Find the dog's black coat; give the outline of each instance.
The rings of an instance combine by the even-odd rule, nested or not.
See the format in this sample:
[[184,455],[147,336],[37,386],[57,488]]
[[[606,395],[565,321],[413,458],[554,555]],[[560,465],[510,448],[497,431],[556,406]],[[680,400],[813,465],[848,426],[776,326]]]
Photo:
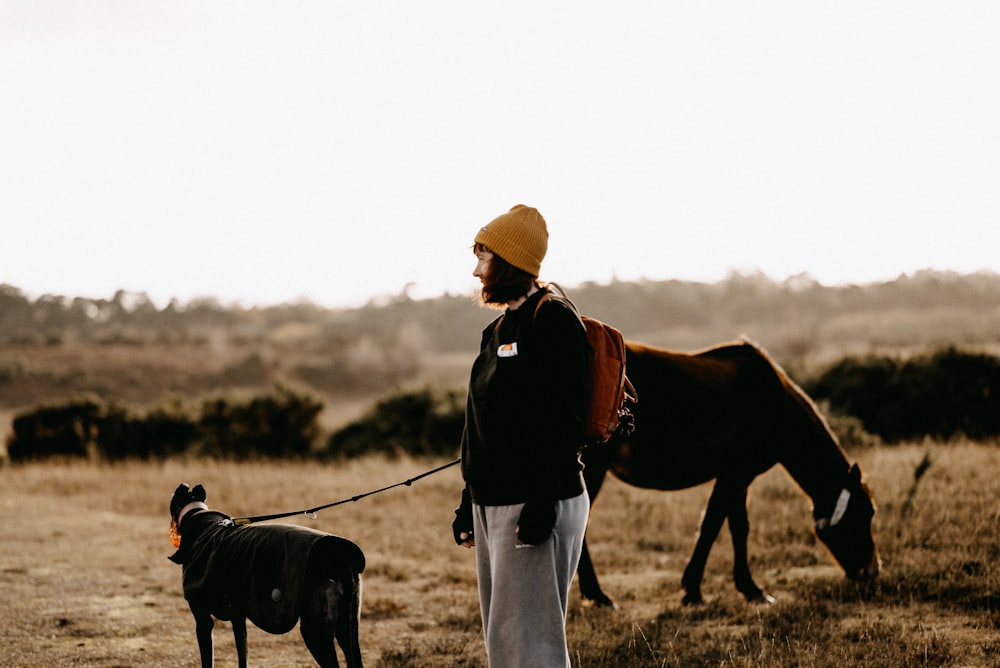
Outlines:
[[[360,548],[350,540],[304,527],[285,525],[235,525],[229,516],[213,510],[199,509],[185,514],[178,528],[182,544],[169,560],[182,565],[184,595],[196,619],[203,666],[211,664],[211,617],[234,622],[240,665],[245,665],[245,635],[240,649],[240,630],[247,619],[266,632],[280,634],[288,632],[302,618],[302,634],[310,650],[321,665],[337,665],[333,647],[334,630],[347,658],[348,666],[360,666],[360,652],[357,646],[357,619],[360,603],[360,575],[365,566],[365,558]],[[193,490],[181,484],[171,502],[172,520],[190,501],[204,501],[204,490],[199,484]],[[316,643],[330,645],[317,649]],[[206,662],[206,634],[208,646]]]

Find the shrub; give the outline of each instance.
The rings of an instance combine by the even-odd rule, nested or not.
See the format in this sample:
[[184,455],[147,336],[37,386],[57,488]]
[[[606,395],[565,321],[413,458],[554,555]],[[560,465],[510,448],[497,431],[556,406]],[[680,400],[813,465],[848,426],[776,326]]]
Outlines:
[[171,400],[144,413],[86,398],[55,406],[42,406],[16,417],[13,424],[14,432],[7,442],[8,455],[12,461],[44,458],[53,456],[100,457],[110,460],[165,458],[197,449],[199,453],[222,458],[277,457],[297,457],[309,455],[319,432],[317,417],[323,406],[321,402],[280,387],[271,395],[252,397],[243,401],[221,398],[204,401],[198,414],[179,400]]
[[832,410],[857,417],[866,430],[892,442],[926,436],[944,439],[963,436],[974,439],[990,438],[1000,435],[1000,359],[990,355],[964,352],[950,346],[931,355],[902,360],[885,357],[845,358],[814,380],[804,383],[804,388],[814,398],[827,400]]
[[12,423],[13,433],[7,441],[8,455],[12,461],[40,459],[55,456],[87,457],[93,449],[104,407],[98,400],[91,397],[85,397],[60,405],[42,405],[34,410],[16,416]]
[[253,397],[242,402],[223,398],[212,399],[203,402],[199,421],[200,445],[201,453],[226,458],[243,458],[252,456],[273,457],[300,457],[310,454],[313,443],[319,432],[317,418],[323,407],[322,403],[306,395],[298,394],[284,387],[278,387],[272,395]]
[[328,439],[325,454],[332,457],[352,457],[375,452],[395,456],[406,454],[417,456],[452,455],[457,452],[464,422],[464,408],[457,393],[452,391],[436,393],[429,389],[400,394],[377,403],[373,410],[357,421],[332,434]]
[[183,404],[177,401],[171,401],[144,414],[135,414],[114,407],[108,408],[100,430],[99,448],[103,458],[115,460],[133,458],[140,459],[162,459],[185,452],[196,442],[198,435],[197,420]]

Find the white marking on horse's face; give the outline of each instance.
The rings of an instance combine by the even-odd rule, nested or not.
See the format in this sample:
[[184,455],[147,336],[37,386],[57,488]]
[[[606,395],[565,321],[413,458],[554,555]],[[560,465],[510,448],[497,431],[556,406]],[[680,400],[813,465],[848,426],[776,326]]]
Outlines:
[[849,490],[845,488],[841,491],[830,519],[830,526],[836,526],[843,518],[846,513],[849,503],[851,494]]

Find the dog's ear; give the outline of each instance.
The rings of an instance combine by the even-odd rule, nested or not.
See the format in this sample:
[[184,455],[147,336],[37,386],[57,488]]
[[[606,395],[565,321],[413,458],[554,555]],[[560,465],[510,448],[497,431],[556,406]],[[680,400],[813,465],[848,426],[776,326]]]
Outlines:
[[198,483],[191,491],[192,499],[196,501],[206,501],[207,495],[206,491],[202,485]]
[[190,487],[185,483],[181,483],[176,489],[171,498],[169,509],[170,509],[171,517],[176,519],[178,512],[189,502],[190,496]]

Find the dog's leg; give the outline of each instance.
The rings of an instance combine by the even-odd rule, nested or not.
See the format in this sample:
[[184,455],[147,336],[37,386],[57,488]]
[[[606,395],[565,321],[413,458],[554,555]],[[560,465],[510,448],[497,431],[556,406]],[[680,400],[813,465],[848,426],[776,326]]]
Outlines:
[[340,598],[339,604],[340,612],[337,618],[336,627],[336,637],[345,655],[348,668],[363,668],[359,639],[360,611],[362,587],[360,574],[350,570],[347,577],[348,589]]
[[338,624],[338,611],[343,589],[341,585],[333,580],[321,577],[309,582],[308,587],[309,594],[304,602],[300,617],[300,632],[307,647],[321,668],[340,668],[334,643],[334,637]]
[[214,662],[212,632],[214,622],[211,614],[206,611],[195,610],[192,606],[192,612],[195,618],[196,624],[196,632],[202,668],[212,668]]
[[237,653],[238,664],[239,668],[247,668],[247,633],[246,618],[235,614],[232,620],[232,625]]

